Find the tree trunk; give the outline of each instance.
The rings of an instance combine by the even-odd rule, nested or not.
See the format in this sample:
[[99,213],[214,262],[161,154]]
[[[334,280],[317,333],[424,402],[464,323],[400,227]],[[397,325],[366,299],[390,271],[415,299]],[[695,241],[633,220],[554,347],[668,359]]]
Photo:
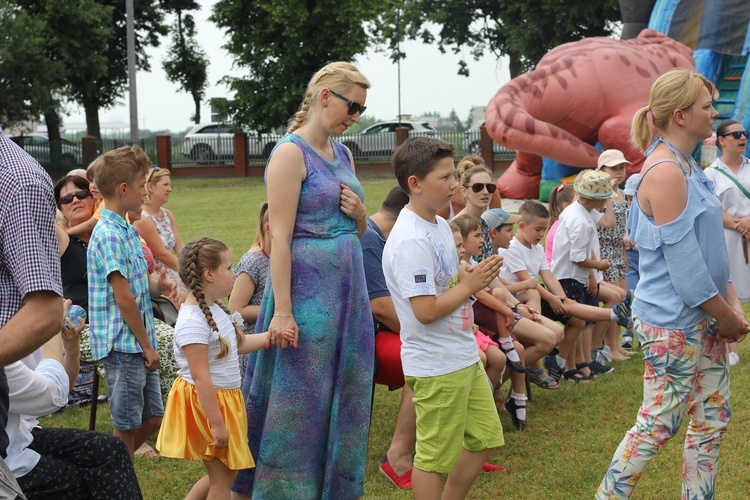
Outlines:
[[55,109],[45,110],[44,115],[45,121],[47,128],[48,139],[51,141],[55,141],[59,142],[61,140],[60,127],[60,118],[58,114]]
[[85,96],[83,99],[83,103],[85,112],[87,127],[87,134],[94,137],[101,138],[100,126],[98,113],[99,107],[95,99]]
[[514,51],[508,51],[509,61],[509,70],[511,79],[512,79],[522,74],[522,70],[521,55]]
[[194,122],[196,125],[201,123],[201,108],[200,110],[201,102],[201,98],[199,94],[195,92],[191,92],[195,107]]

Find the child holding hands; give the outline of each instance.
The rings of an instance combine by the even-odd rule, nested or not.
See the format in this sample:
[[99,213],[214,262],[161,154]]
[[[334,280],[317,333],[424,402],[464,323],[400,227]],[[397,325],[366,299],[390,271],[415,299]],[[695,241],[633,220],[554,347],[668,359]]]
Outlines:
[[[255,467],[247,441],[247,420],[240,385],[238,354],[248,353],[269,347],[268,332],[246,335],[242,332],[235,319],[219,301],[231,292],[234,277],[231,253],[223,242],[204,237],[185,246],[179,257],[179,277],[189,286],[189,293],[179,312],[174,335],[174,354],[180,370],[170,392],[165,412],[166,422],[159,434],[156,445],[162,456],[203,461],[208,473],[193,486],[187,498],[229,498],[237,470]],[[295,341],[294,334],[290,329],[286,337],[291,342]]]

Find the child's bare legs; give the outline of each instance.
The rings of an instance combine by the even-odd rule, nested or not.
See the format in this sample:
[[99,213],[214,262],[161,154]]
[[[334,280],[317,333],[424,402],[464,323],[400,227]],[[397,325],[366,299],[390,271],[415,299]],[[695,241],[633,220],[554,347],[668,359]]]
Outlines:
[[414,500],[434,500],[441,497],[442,487],[442,477],[441,473],[424,471],[416,467],[412,468],[412,491]]
[[592,332],[594,325],[589,323],[586,323],[582,331],[579,341],[577,345],[578,349],[578,353],[576,363],[576,367],[584,376],[589,377],[591,376],[591,371],[588,364],[591,362],[591,346]]
[[155,432],[159,430],[162,421],[162,417],[150,417],[142,421],[142,425],[139,429],[131,430],[126,430],[114,429],[113,434],[121,438],[125,443],[128,449],[130,455],[131,461],[134,461],[134,453],[146,440],[149,437]]
[[496,312],[496,321],[498,336],[498,341],[501,351],[506,355],[506,363],[511,369],[522,373],[526,371],[522,357],[515,351],[513,341],[509,331],[506,326],[506,316]]
[[[448,476],[442,496],[442,500],[461,500],[465,499],[472,485],[481,471],[483,466],[489,455],[491,450],[484,450],[476,452],[469,451],[464,448],[455,468]],[[414,499],[418,498],[415,494]]]
[[[620,353],[620,348],[616,339],[619,331],[619,326],[610,321],[598,322],[594,327],[592,338],[592,349],[599,349],[604,343],[609,347],[613,360],[618,360],[627,359],[626,356]],[[626,293],[624,289],[616,286],[610,283],[602,282],[599,287],[599,300],[603,303],[603,307],[610,309],[625,298]]]
[[483,354],[486,360],[484,364],[486,373],[492,385],[493,389],[498,387],[500,384],[500,379],[503,373],[506,361],[506,356],[496,345],[488,345],[486,350]]
[[541,296],[535,288],[531,290],[524,290],[516,294],[516,298],[521,302],[527,305],[536,311],[541,311]]
[[415,407],[412,401],[414,394],[405,384],[402,389],[402,394],[401,401],[391,444],[386,454],[387,459],[396,474],[401,476],[413,468],[413,454],[416,441],[416,412]]
[[579,338],[584,326],[584,321],[575,317],[569,319],[564,331],[564,337],[562,342],[558,346],[559,351],[558,356],[567,361],[571,356],[575,358],[574,354],[575,354],[574,348]]
[[564,336],[564,328],[559,324],[547,318],[543,317],[540,324],[526,318],[520,319],[513,328],[513,332],[518,340],[523,345],[525,352],[524,359],[527,366],[538,366],[542,358],[553,350],[556,345],[562,343]]
[[486,370],[487,366],[487,358],[485,352],[478,348],[477,350],[478,352],[479,358]]
[[228,469],[221,460],[215,458],[211,460],[204,460],[204,464],[209,474],[200,479],[193,487],[187,495],[186,500],[196,500],[200,499],[215,500],[225,500],[231,497],[231,487],[234,481],[237,471]]

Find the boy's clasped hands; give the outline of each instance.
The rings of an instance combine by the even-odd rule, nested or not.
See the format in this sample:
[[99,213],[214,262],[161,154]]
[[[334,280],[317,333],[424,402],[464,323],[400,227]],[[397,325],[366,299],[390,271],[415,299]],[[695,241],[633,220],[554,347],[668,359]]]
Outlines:
[[493,255],[472,266],[460,266],[458,276],[459,280],[459,284],[466,286],[473,294],[485,288],[491,283],[494,278],[498,276],[503,260],[499,255]]

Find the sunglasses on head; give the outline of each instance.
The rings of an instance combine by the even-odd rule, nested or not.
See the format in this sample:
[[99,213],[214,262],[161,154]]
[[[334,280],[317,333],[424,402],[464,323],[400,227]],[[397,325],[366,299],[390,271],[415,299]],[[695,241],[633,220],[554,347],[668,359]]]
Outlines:
[[743,136],[746,138],[750,138],[750,132],[748,131],[734,131],[736,132],[732,132],[725,134],[724,134],[720,137],[726,137],[731,135],[733,137],[738,140]]
[[83,200],[91,196],[90,190],[82,190],[74,193],[63,196],[59,200],[59,206],[69,204],[76,198],[80,200]]
[[351,100],[329,89],[330,93],[335,96],[345,101],[349,104],[348,114],[351,115],[358,113],[361,115],[366,111],[367,107]]
[[494,193],[497,188],[496,184],[490,183],[475,183],[469,186],[473,192],[478,193],[482,191],[482,189],[486,189],[490,195],[491,194]]
[[150,182],[153,177],[155,173],[162,170],[160,167],[156,166],[154,166],[148,176],[146,180],[146,182]]

